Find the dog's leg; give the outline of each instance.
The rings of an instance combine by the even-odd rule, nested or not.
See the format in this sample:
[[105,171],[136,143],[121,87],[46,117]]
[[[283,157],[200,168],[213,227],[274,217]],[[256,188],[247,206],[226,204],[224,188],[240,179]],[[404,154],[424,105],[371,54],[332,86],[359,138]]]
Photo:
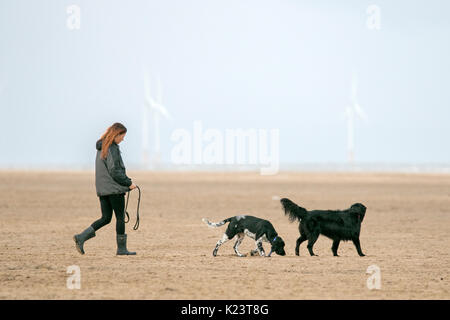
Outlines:
[[365,253],[364,255],[361,249],[360,242],[359,238],[356,238],[352,239],[353,242],[360,257],[365,256]]
[[310,235],[309,240],[308,238],[308,243],[307,247],[309,252],[311,256],[317,256],[313,251],[313,246],[317,240],[320,233],[319,231],[313,231]]
[[307,240],[307,237],[303,235],[301,235],[297,240],[296,242],[295,253],[298,257],[300,255],[299,252],[299,250],[301,243]]
[[262,242],[262,238],[259,238],[256,242],[257,250],[260,256],[265,256],[265,252],[263,248]]
[[220,246],[224,243],[230,240],[231,240],[226,233],[225,233],[222,238],[223,239],[220,239],[217,243],[213,252],[213,253],[214,258],[217,254],[217,252]]
[[237,255],[241,257],[245,257],[246,256],[245,254],[241,254],[238,249],[243,240],[245,236],[245,234],[243,233],[239,233],[238,236],[238,238],[234,246],[234,250]]
[[341,240],[333,240],[332,249],[331,247],[334,256],[339,256],[338,253],[337,253],[340,241]]

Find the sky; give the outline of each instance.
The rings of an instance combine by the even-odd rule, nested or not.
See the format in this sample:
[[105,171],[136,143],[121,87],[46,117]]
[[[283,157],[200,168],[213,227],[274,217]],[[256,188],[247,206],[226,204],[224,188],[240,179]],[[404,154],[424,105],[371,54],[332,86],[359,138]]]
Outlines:
[[[279,160],[280,164],[325,163],[344,163],[348,162],[346,107],[350,105],[352,73],[358,77],[357,101],[367,116],[366,120],[354,118],[354,161],[360,163],[450,163],[448,140],[450,136],[450,3],[446,1],[369,1],[231,0],[101,1],[97,0],[43,1],[0,0],[0,107],[3,131],[0,137],[0,168],[57,167],[94,167],[95,142],[113,122],[122,122],[128,130],[125,140],[120,146],[125,163],[140,163],[142,159],[142,125],[144,102],[144,73],[149,74],[152,96],[158,76],[162,85],[162,101],[172,118],[160,120],[161,162],[171,163],[174,146],[173,133],[182,130],[194,133],[195,122],[221,133],[235,129],[279,130]],[[71,4],[79,8],[79,28],[73,26],[73,12],[67,12]],[[153,151],[154,125],[149,121],[150,147]],[[374,29],[373,11],[367,9],[374,5],[379,15]]]

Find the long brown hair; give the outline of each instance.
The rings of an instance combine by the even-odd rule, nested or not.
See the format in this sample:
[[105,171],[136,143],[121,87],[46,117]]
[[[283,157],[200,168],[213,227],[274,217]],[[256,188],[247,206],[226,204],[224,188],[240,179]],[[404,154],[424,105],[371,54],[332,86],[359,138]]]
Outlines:
[[126,127],[123,124],[119,123],[113,123],[115,124],[111,125],[101,137],[102,143],[101,157],[102,159],[106,159],[110,145],[112,144],[114,140],[118,135],[126,133],[127,131]]

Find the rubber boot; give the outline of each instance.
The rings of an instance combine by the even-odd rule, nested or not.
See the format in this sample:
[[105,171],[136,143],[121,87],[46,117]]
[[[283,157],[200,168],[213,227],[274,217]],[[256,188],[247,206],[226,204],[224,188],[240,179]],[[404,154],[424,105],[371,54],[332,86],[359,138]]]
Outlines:
[[83,247],[85,241],[95,236],[95,231],[93,227],[91,226],[79,234],[74,236],[73,238],[74,242],[75,240],[76,248],[80,254],[85,254]]
[[127,250],[127,244],[126,246],[127,239],[127,235],[125,234],[119,235],[121,234],[117,234],[117,255],[136,255],[136,252],[131,252]]

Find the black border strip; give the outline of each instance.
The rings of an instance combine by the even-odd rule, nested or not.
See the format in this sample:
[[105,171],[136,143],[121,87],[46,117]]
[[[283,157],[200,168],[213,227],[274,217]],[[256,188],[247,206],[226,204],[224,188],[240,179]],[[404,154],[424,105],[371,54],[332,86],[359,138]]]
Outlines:
[[[91,318],[97,316],[103,317],[110,313],[115,316],[120,316],[125,318],[136,317],[143,319],[162,319],[158,314],[162,314],[164,318],[171,319],[279,319],[283,316],[298,318],[308,315],[327,316],[343,316],[347,318],[376,317],[386,317],[394,312],[403,316],[414,315],[419,313],[432,311],[435,315],[441,308],[444,313],[450,308],[449,300],[1,300],[0,305],[3,314],[9,310],[16,317],[23,313],[29,315],[30,311],[34,314],[43,313],[47,316],[51,314],[60,319],[65,318],[65,314],[76,317]],[[211,308],[214,308],[214,314],[210,315]],[[191,314],[183,314],[188,311]]]

